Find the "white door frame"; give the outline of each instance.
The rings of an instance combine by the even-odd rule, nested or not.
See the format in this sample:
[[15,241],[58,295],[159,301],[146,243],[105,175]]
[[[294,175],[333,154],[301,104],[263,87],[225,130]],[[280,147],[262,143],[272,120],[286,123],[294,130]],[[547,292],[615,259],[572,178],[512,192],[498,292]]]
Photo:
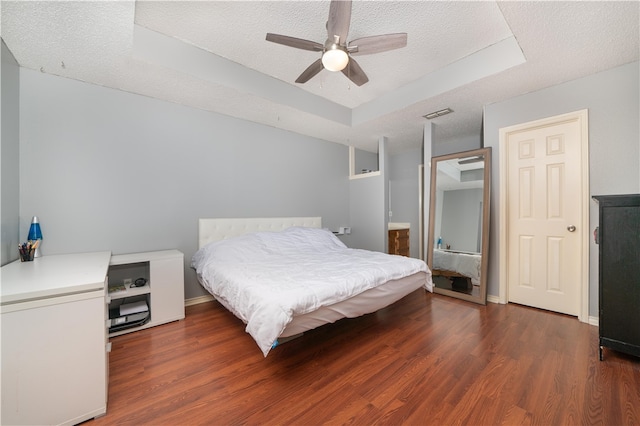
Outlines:
[[508,220],[507,213],[508,202],[507,175],[508,147],[506,143],[509,134],[531,128],[547,126],[554,123],[575,120],[579,121],[581,129],[581,175],[582,186],[581,190],[582,214],[580,225],[581,246],[579,287],[580,299],[580,306],[578,318],[580,322],[588,322],[589,314],[589,243],[590,239],[589,220],[589,202],[590,198],[589,185],[588,124],[588,109],[582,110],[499,129],[499,185],[500,189],[499,214],[499,303],[506,304],[508,300],[507,270],[509,249],[508,244]]
[[418,172],[419,180],[418,184],[419,188],[418,194],[419,214],[419,259],[426,261],[426,257],[424,254],[424,201],[423,197],[424,191],[424,164],[420,164],[418,167]]

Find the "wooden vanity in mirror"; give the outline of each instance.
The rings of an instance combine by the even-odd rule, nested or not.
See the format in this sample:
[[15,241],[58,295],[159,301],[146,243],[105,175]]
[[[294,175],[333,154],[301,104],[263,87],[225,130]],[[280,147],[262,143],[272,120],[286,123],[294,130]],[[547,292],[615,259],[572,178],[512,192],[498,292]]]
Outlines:
[[429,230],[429,236],[427,244],[427,263],[433,274],[434,292],[486,305],[489,228],[489,218],[491,162],[491,148],[482,148],[475,150],[435,157],[431,161],[431,176]]

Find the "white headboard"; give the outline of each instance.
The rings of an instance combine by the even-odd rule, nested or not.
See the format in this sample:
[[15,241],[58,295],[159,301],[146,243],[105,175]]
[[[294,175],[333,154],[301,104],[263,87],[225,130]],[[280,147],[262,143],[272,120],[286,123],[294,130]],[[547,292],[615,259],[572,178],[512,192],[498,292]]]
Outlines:
[[198,247],[200,248],[209,243],[253,232],[270,231],[278,231],[295,226],[300,226],[318,228],[322,226],[321,221],[321,217],[283,217],[279,218],[199,218],[199,236]]

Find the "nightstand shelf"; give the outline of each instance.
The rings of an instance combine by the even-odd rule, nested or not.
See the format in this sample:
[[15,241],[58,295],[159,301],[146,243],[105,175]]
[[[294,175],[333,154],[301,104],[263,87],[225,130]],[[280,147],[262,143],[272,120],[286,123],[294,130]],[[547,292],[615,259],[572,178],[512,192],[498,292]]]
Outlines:
[[124,291],[113,292],[109,292],[107,296],[111,301],[113,301],[130,297],[142,295],[147,294],[151,292],[151,288],[148,283],[141,287],[137,287],[129,288]]
[[[184,254],[177,250],[159,251],[127,254],[111,256],[108,281],[110,288],[121,286],[128,280],[129,284],[125,284],[125,291],[107,292],[107,301],[109,305],[110,319],[120,318],[119,309],[120,305],[144,300],[149,308],[149,321],[139,326],[137,322],[130,328],[115,327],[114,321],[109,321],[117,331],[109,332],[110,337],[144,329],[173,321],[184,319]],[[142,287],[131,287],[129,283],[133,283],[141,277],[147,282]]]

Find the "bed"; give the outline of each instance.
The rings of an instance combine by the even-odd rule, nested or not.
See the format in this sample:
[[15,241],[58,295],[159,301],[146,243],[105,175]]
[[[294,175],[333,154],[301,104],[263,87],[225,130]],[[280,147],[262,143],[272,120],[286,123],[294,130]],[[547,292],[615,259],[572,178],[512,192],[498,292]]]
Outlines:
[[432,292],[431,272],[422,260],[369,251],[348,248],[331,232],[321,227],[321,217],[298,217],[294,218],[199,219],[199,249],[193,256],[191,265],[196,271],[199,282],[214,298],[246,324],[246,330],[254,339],[265,356],[277,345],[306,331],[347,317],[351,318],[374,312],[393,303],[421,287]]
[[481,255],[478,253],[463,252],[459,251],[435,249],[433,253],[433,274],[450,277],[463,277],[470,278],[472,285],[480,286],[481,259]]

